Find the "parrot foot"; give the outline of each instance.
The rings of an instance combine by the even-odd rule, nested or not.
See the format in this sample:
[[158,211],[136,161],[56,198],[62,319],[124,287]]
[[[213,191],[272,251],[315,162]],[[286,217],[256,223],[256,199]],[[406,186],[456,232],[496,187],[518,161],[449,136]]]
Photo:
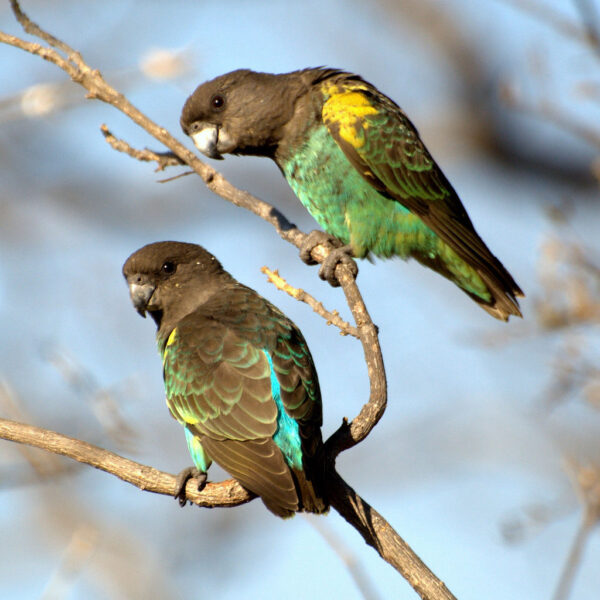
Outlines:
[[202,491],[206,484],[207,480],[207,474],[198,470],[196,467],[189,467],[182,470],[176,477],[176,492],[174,496],[179,502],[180,506],[185,506],[187,501],[185,488],[188,480],[194,478],[198,480],[198,491]]
[[338,238],[319,230],[312,230],[306,237],[300,248],[300,257],[303,262],[308,265],[312,265],[319,264],[312,257],[312,252],[317,245],[330,246],[334,248],[339,248],[342,244]]
[[339,287],[340,284],[335,274],[336,266],[341,263],[346,266],[350,271],[355,280],[358,274],[358,267],[352,255],[352,249],[350,245],[346,245],[332,250],[323,262],[319,271],[319,277],[323,280],[327,281],[332,287]]
[[358,267],[352,256],[352,249],[350,245],[343,246],[339,239],[331,235],[319,230],[313,230],[307,236],[300,248],[300,257],[302,261],[309,265],[317,264],[311,255],[312,251],[316,246],[321,245],[329,247],[330,251],[328,255],[323,262],[319,271],[319,276],[322,280],[326,280],[333,287],[339,287],[340,284],[335,275],[336,266],[340,263],[346,265],[355,279],[358,273]]

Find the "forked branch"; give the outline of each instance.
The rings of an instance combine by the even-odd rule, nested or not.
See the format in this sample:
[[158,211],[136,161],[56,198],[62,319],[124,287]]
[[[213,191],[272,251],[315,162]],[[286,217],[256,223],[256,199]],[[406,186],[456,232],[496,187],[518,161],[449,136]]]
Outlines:
[[[345,266],[338,265],[336,272],[355,322],[367,365],[370,384],[370,398],[350,424],[345,422],[325,443],[326,493],[332,505],[382,557],[402,574],[422,598],[430,600],[449,600],[455,598],[387,522],[344,482],[335,469],[335,459],[340,452],[355,445],[365,438],[383,415],[387,400],[387,387],[384,367],[376,328],[369,315],[354,278]],[[75,50],[34,23],[22,12],[17,0],[11,0],[13,12],[26,32],[45,42],[46,46],[26,41],[0,31],[0,41],[41,57],[55,64],[87,90],[87,97],[102,100],[121,111],[168,149],[170,153],[133,149],[126,141],[116,139],[103,125],[103,133],[113,147],[139,160],[156,162],[159,169],[176,164],[187,165],[200,176],[208,188],[226,200],[253,213],[271,224],[282,238],[299,248],[306,236],[272,205],[232,185],[218,172],[200,160],[165,129],[153,122],[106,82],[99,71],[91,68]],[[41,429],[11,421],[0,421],[0,437],[36,446],[86,463],[115,475],[143,489],[171,495],[175,489],[175,480],[173,476],[139,464],[81,441]],[[191,481],[186,490],[189,499],[202,506],[231,506],[249,501],[253,497],[236,482],[230,481],[209,485],[198,493]],[[320,244],[311,255],[316,262],[322,262],[332,249]]]

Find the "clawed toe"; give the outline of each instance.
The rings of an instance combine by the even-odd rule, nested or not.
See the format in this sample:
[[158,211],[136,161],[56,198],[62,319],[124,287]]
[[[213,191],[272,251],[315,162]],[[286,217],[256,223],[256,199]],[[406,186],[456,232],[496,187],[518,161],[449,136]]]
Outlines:
[[196,467],[189,467],[183,470],[176,476],[176,491],[174,496],[179,502],[180,506],[185,506],[187,501],[186,494],[186,486],[189,479],[195,478],[198,482],[198,491],[202,491],[206,484],[207,478],[207,474],[198,470]]
[[352,251],[351,246],[348,245],[332,250],[323,262],[319,271],[319,277],[323,280],[327,281],[332,287],[339,287],[340,285],[335,273],[337,265],[341,263],[349,269],[353,277],[356,278],[358,271],[358,267],[355,261],[352,257]]

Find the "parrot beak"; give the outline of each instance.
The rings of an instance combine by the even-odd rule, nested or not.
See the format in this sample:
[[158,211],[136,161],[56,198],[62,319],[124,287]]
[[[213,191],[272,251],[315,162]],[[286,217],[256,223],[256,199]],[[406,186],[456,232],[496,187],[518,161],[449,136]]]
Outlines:
[[145,318],[150,300],[155,290],[154,286],[148,283],[142,284],[130,283],[129,286],[131,300],[135,309],[141,316]]
[[219,130],[217,125],[212,124],[198,123],[197,125],[200,129],[190,135],[197,149],[206,156],[210,158],[222,160],[223,156],[218,152]]

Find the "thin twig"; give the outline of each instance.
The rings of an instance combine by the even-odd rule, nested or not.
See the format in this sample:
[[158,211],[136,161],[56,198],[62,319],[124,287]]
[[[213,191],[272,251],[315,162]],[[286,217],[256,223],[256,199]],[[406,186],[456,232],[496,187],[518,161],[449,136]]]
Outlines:
[[18,0],[10,0],[11,4],[11,8],[17,20],[23,28],[25,32],[35,37],[38,37],[48,42],[51,46],[56,48],[68,55],[69,59],[78,67],[85,67],[80,55],[71,47],[48,32],[44,31],[36,24],[29,19],[21,9]]
[[323,306],[322,302],[317,301],[314,297],[303,290],[291,286],[285,279],[281,277],[278,270],[272,270],[263,265],[261,272],[267,275],[269,282],[275,285],[278,289],[283,291],[295,299],[309,305],[314,311],[325,319],[328,325],[333,325],[337,327],[342,335],[350,335],[356,338],[359,338],[358,330],[342,319],[337,310],[329,311]]
[[186,164],[172,152],[158,153],[146,148],[141,150],[135,149],[124,140],[116,138],[110,131],[106,124],[102,124],[100,128],[105,139],[114,150],[125,153],[139,161],[146,162],[157,162],[157,166],[156,171],[161,171],[170,166],[179,166]]
[[574,581],[577,570],[580,564],[584,549],[594,525],[595,521],[590,520],[584,511],[584,516],[581,521],[571,546],[560,576],[557,586],[551,600],[567,600],[570,594]]

